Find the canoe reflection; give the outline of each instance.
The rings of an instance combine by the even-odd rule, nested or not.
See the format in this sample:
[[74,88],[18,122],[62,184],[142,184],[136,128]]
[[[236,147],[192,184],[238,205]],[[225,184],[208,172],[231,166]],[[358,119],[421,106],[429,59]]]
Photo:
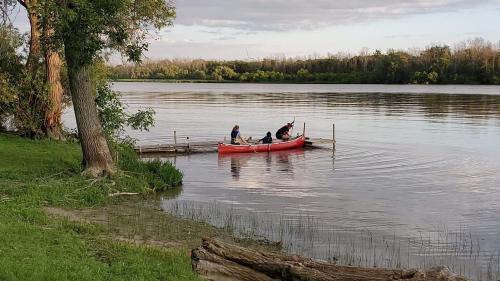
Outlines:
[[218,154],[218,166],[223,167],[229,163],[230,170],[231,174],[234,179],[239,179],[243,167],[247,166],[257,170],[252,172],[261,172],[257,169],[263,169],[260,171],[270,173],[273,169],[281,173],[293,175],[293,157],[304,157],[304,151],[302,148],[291,150],[271,152],[267,153],[249,153],[227,154]]

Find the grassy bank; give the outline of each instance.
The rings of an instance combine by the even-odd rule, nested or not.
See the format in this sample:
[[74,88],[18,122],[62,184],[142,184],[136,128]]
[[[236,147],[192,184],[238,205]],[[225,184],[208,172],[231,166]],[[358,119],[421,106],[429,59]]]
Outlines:
[[105,225],[86,220],[70,219],[66,216],[51,215],[46,209],[97,210],[102,206],[111,206],[124,199],[110,197],[109,193],[122,192],[136,192],[145,193],[156,183],[163,181],[151,175],[143,176],[141,169],[164,169],[155,164],[151,167],[131,167],[112,178],[90,179],[80,176],[81,168],[81,153],[78,143],[66,143],[44,140],[39,141],[29,140],[12,135],[0,134],[0,238],[0,280],[199,280],[191,270],[190,261],[185,246],[171,247],[153,247],[130,243],[116,239],[114,233]]

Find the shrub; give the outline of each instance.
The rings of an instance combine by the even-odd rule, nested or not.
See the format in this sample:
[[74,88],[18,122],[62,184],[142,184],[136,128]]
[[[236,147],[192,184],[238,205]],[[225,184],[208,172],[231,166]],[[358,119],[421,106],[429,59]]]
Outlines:
[[28,73],[21,62],[23,59],[22,55],[17,55],[16,50],[22,46],[22,37],[17,30],[9,26],[0,26],[0,128],[7,118],[12,118],[14,128],[21,134],[33,137],[43,135],[42,126],[43,128],[44,113],[47,105],[46,98],[45,74],[43,69],[39,67],[31,73]]
[[182,174],[170,161],[163,162],[159,160],[143,161],[138,157],[132,146],[123,144],[114,145],[114,149],[118,151],[118,166],[122,171],[131,173],[135,176],[142,178],[148,183],[149,188],[155,191],[164,191],[167,189],[180,186],[182,183]]
[[231,68],[227,66],[217,66],[214,70],[212,74],[212,78],[219,81],[222,80],[229,80],[233,79],[237,77],[237,73]]

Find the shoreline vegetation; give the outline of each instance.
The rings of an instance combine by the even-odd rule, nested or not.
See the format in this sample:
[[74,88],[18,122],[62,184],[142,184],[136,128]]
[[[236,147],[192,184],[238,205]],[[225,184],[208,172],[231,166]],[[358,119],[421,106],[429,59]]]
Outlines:
[[405,84],[375,84],[353,83],[339,83],[324,81],[312,81],[308,82],[296,81],[263,81],[247,82],[231,80],[207,80],[185,79],[110,79],[111,82],[132,83],[132,82],[141,83],[166,83],[175,84],[180,83],[193,84],[201,83],[214,84],[246,84],[244,83],[253,84],[313,84],[336,85],[435,85],[442,86],[463,85],[486,86],[496,86],[500,84],[411,84],[413,83]]
[[[44,139],[34,140],[7,133],[0,133],[0,211],[0,280],[182,280],[202,280],[192,271],[189,251],[200,245],[202,237],[212,237],[240,245],[263,249],[261,245],[254,241],[234,238],[229,231],[204,224],[176,218],[161,211],[159,197],[179,193],[180,189],[169,186],[164,193],[153,193],[150,185],[153,178],[155,186],[160,181],[151,170],[134,168],[139,163],[131,157],[122,157],[129,162],[126,167],[119,161],[120,172],[112,176],[96,178],[82,177],[81,152],[78,143]],[[162,174],[176,174],[176,171],[162,172]],[[111,196],[119,193],[123,196]],[[126,196],[133,193],[137,196]],[[141,167],[151,167],[147,164]]]
[[128,64],[112,66],[108,66],[109,78],[115,81],[140,81],[222,83],[250,82],[255,83],[312,83],[335,84],[462,84],[485,85],[500,85],[500,43],[494,44],[479,38],[457,44],[453,47],[445,45],[434,45],[421,50],[413,51],[389,50],[384,53],[378,50],[371,53],[365,50],[356,55],[339,54],[326,57],[292,58],[280,57],[255,60],[231,60],[171,59],[149,61],[139,64]]

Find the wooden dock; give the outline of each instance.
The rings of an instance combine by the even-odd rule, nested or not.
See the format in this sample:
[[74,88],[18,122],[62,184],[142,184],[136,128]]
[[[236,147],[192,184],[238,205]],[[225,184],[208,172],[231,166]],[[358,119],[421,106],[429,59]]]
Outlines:
[[[136,146],[135,149],[137,153],[142,154],[183,154],[206,153],[212,153],[217,152],[218,147],[218,143],[223,141],[203,141],[201,142],[194,142],[174,143]],[[307,138],[305,148],[312,149],[330,149],[334,148],[334,141],[330,139],[325,139],[317,138],[313,139]]]
[[[186,138],[186,142],[180,143],[177,140],[177,132],[173,130],[173,143],[150,145],[135,146],[136,152],[140,154],[181,154],[204,153],[213,153],[218,151],[218,143],[227,143],[227,141],[208,141],[192,142],[189,137]],[[330,149],[335,151],[335,124],[332,124],[332,139],[312,138],[306,137],[305,149]],[[302,135],[305,135],[306,122],[304,122],[302,133]]]

